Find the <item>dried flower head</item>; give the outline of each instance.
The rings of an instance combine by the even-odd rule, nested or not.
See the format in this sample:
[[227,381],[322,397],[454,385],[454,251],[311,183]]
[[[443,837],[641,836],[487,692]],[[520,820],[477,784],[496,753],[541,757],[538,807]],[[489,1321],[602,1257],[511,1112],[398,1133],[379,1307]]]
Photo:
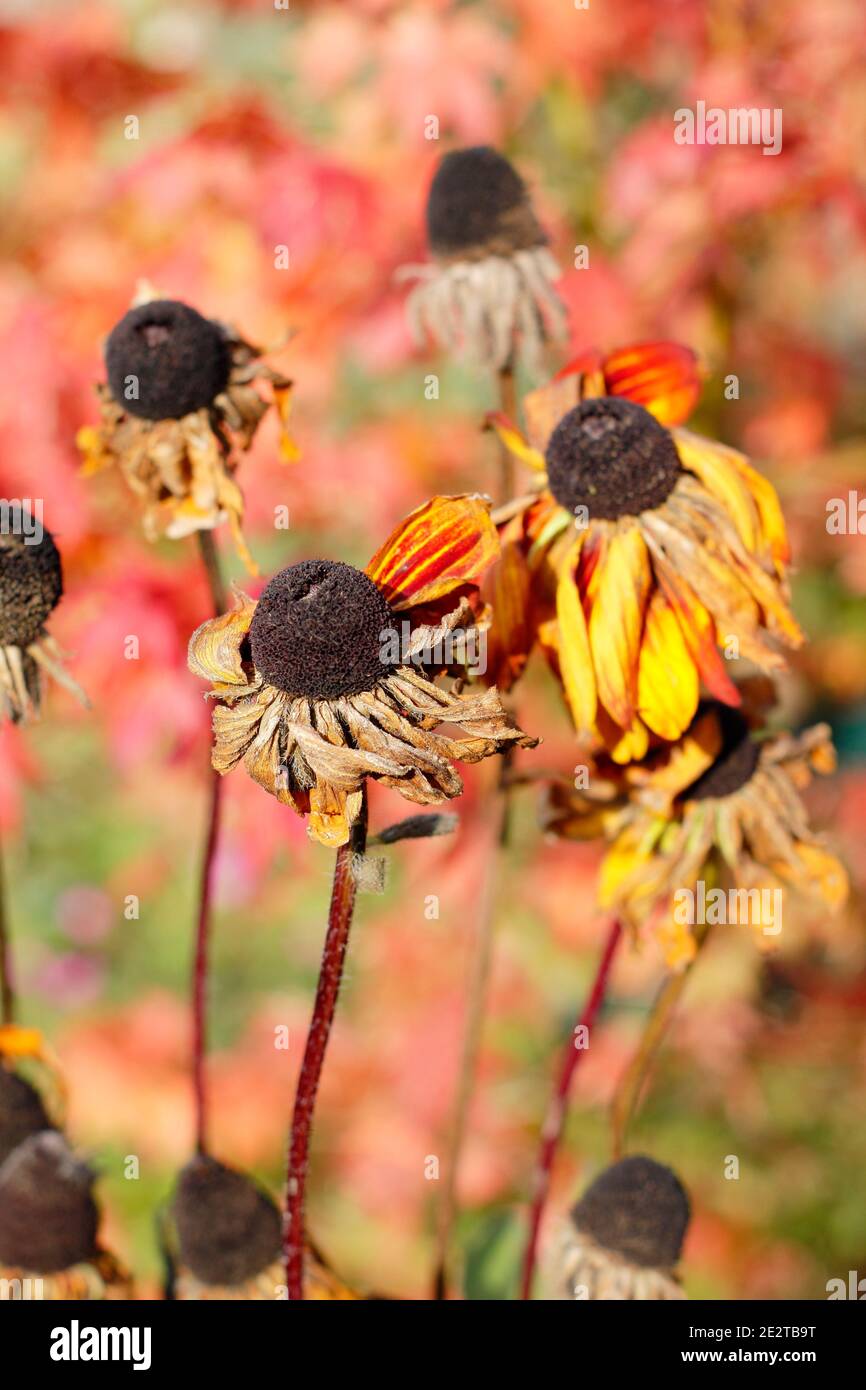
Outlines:
[[645,1156],[630,1156],[606,1168],[574,1206],[555,1253],[555,1276],[563,1298],[570,1300],[680,1300],[686,1297],[677,1280],[676,1271],[690,1216],[689,1198],[674,1171]]
[[[242,760],[251,778],[309,820],[309,835],[327,845],[345,845],[361,812],[364,780],[372,776],[418,804],[435,804],[459,794],[463,787],[451,760],[474,762],[510,746],[535,744],[512,723],[494,689],[466,694],[458,683],[448,692],[435,683],[429,663],[450,665],[435,653],[474,630],[478,619],[473,603],[479,577],[495,558],[498,544],[486,501],[476,497],[436,498],[409,515],[363,571],[331,560],[303,561],[277,574],[256,603],[241,594],[235,611],[203,624],[190,639],[189,667],[215,686],[213,767],[224,774]],[[461,737],[434,732],[439,724],[455,725]]]
[[502,369],[521,351],[533,366],[537,365],[544,342],[565,336],[565,309],[554,288],[560,270],[547,247],[547,239],[536,218],[525,183],[507,160],[490,147],[476,147],[450,152],[442,160],[430,187],[426,215],[431,264],[405,267],[401,276],[420,280],[407,303],[410,322],[415,338],[422,343],[428,333],[448,351],[462,351],[479,364]]
[[39,1091],[26,1079],[0,1062],[0,1166],[10,1153],[27,1138],[42,1131],[50,1130],[55,1127],[47,1112],[43,1099]]
[[89,1167],[75,1157],[62,1134],[51,1130],[34,1133],[13,1149],[0,1167],[0,1288],[14,1296],[15,1281],[41,1279],[43,1298],[54,1300],[98,1300],[131,1296],[129,1280],[111,1256],[97,1244],[99,1217],[92,1193],[94,1176]]
[[26,510],[16,503],[9,506],[9,523],[0,533],[0,711],[15,723],[38,713],[41,701],[42,672],[47,673],[86,703],[80,688],[63,670],[59,648],[46,631],[46,623],[64,593],[60,555],[51,533],[41,524],[37,525]]
[[532,492],[497,512],[504,551],[494,597],[490,676],[506,686],[520,674],[532,645],[541,643],[559,677],[578,731],[601,741],[619,763],[644,757],[652,738],[678,739],[694,717],[703,688],[719,700],[735,706],[740,698],[718,646],[738,643],[738,654],[768,672],[784,667],[783,648],[800,646],[802,634],[790,611],[786,571],[789,553],[783,518],[773,487],[737,451],[674,427],[695,400],[698,379],[693,355],[674,344],[652,344],[611,355],[599,369],[569,368],[550,384],[525,398],[528,439],[500,414],[489,417],[504,443],[536,473]]
[[150,540],[163,534],[175,539],[229,521],[238,550],[251,572],[256,570],[242,537],[243,498],[234,476],[238,465],[238,451],[248,450],[269,404],[255,389],[256,380],[269,381],[282,428],[280,452],[285,460],[294,460],[298,454],[286,430],[290,406],[291,383],[260,361],[263,352],[240,337],[232,327],[207,319],[185,303],[157,297],[149,287],[143,286],[132,309],[117,323],[107,339],[105,357],[108,385],[98,387],[102,424],[81,428],[78,439],[86,473],[117,464],[131,489],[144,502],[144,528]]
[[[182,1170],[172,1205],[172,1214],[177,1237],[177,1254],[173,1296],[180,1301],[234,1300],[273,1300],[281,1297],[286,1275],[281,1257],[282,1217],[277,1205],[252,1178],[206,1155],[197,1155]],[[307,1254],[305,1278],[308,1298],[316,1300],[350,1301],[359,1298],[336,1278],[312,1251]]]
[[[637,930],[650,928],[662,942],[670,966],[682,969],[696,954],[694,923],[678,906],[684,893],[695,894],[699,881],[726,892],[728,881],[741,896],[736,899],[737,919],[756,928],[756,939],[771,945],[781,928],[772,899],[768,902],[760,890],[790,889],[837,912],[847,899],[848,880],[842,864],[810,826],[800,795],[815,773],[833,772],[835,757],[827,725],[819,725],[799,735],[775,734],[756,740],[744,715],[713,700],[703,703],[687,733],[672,745],[657,746],[642,760],[624,768],[602,760],[587,793],[557,786],[549,795],[545,816],[547,827],[564,838],[587,838],[603,833],[610,843],[600,873],[600,901]],[[712,926],[712,910],[705,915]]]

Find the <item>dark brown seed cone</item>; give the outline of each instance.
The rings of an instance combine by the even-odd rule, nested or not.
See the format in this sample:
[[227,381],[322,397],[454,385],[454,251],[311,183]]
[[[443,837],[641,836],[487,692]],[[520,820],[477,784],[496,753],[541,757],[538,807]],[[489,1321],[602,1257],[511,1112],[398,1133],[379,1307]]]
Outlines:
[[56,1128],[46,1113],[40,1094],[25,1080],[0,1064],[0,1165],[13,1150],[31,1135]]
[[281,1217],[278,1209],[267,1195],[251,1178],[207,1156],[196,1156],[181,1172],[172,1208],[178,1236],[181,1263],[204,1283],[215,1285],[239,1285],[266,1269],[279,1255],[281,1247]]
[[269,582],[258,600],[249,635],[253,663],[266,681],[289,694],[327,700],[371,690],[390,669],[382,660],[382,633],[393,628],[395,620],[384,597],[368,576],[346,563],[308,559],[282,570]]
[[[722,731],[723,745],[715,761],[683,794],[684,799],[701,800],[711,798],[723,798],[736,792],[750,780],[758,764],[760,753],[760,746],[751,738],[747,721],[740,712],[714,701]],[[699,711],[699,716],[707,710],[706,704]]]
[[61,559],[51,533],[44,527],[39,543],[33,543],[26,538],[32,530],[32,522],[28,513],[17,505],[10,508],[10,529],[6,532],[0,531],[0,645],[13,645],[24,649],[39,637],[49,616],[59,601],[63,591]]
[[550,490],[563,507],[572,512],[584,506],[590,518],[611,520],[659,507],[670,494],[682,469],[671,434],[643,407],[624,398],[600,397],[587,399],[564,416],[553,431],[546,452]]
[[580,1232],[590,1236],[600,1245],[637,1265],[663,1270],[672,1269],[679,1259],[690,1215],[689,1200],[684,1188],[672,1170],[645,1156],[631,1156],[608,1167],[590,1186],[572,1210],[572,1220]]
[[105,359],[109,385],[115,401],[129,414],[149,420],[177,419],[210,405],[227,384],[231,366],[230,349],[225,335],[219,325],[205,318],[190,306],[174,300],[153,300],[130,310],[113,329],[107,341]]
[[427,201],[427,234],[431,254],[442,259],[476,258],[481,255],[506,255],[546,243],[546,238],[535,217],[525,184],[508,160],[489,146],[478,146],[452,152],[444,156],[432,181]]
[[62,1135],[54,1131],[46,1131],[29,1137],[11,1153],[0,1168],[0,1264],[40,1274],[54,1273],[95,1258],[98,1213],[92,1194],[94,1176],[88,1166],[76,1158]]

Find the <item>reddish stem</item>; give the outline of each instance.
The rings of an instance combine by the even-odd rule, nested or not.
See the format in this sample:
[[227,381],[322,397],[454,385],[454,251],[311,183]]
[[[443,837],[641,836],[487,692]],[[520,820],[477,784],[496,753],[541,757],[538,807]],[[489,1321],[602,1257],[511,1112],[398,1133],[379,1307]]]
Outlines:
[[[202,856],[199,885],[199,903],[195,941],[191,991],[192,995],[192,1080],[194,1098],[196,1151],[200,1154],[207,1150],[207,1095],[206,1072],[207,1036],[207,997],[210,933],[214,879],[214,867],[219,835],[222,777],[211,769],[209,788],[209,805],[206,838]],[[211,531],[199,531],[198,536],[199,552],[208,582],[215,616],[220,616],[227,606],[227,598],[217,549]]]
[[[573,1032],[564,1055],[556,1087],[548,1107],[542,1130],[542,1140],[533,1178],[528,1241],[524,1258],[520,1298],[527,1301],[530,1297],[537,1258],[539,1234],[550,1186],[552,1167],[564,1127],[572,1079],[580,1061],[588,1049],[576,1047]],[[590,1030],[594,1024],[603,1001],[610,972],[622,932],[620,921],[614,921],[611,926],[588,999],[574,1031],[580,1026]]]
[[304,1232],[304,1208],[313,1115],[328,1042],[335,1014],[342,977],[356,894],[353,859],[364,852],[366,840],[366,801],[349,842],[337,851],[327,929],[316,995],[296,1092],[289,1143],[284,1250],[288,1300],[303,1300]]
[[201,867],[199,905],[195,943],[192,988],[193,1037],[192,1074],[195,1110],[196,1150],[199,1154],[206,1153],[207,1118],[206,1056],[207,1052],[207,995],[211,913],[214,877],[214,864],[219,833],[222,777],[211,770],[210,781],[208,827]]

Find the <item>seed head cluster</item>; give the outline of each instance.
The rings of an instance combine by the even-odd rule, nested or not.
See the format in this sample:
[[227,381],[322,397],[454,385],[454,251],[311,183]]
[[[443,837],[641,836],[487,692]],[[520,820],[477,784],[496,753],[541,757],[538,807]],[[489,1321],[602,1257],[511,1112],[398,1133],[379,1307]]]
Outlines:
[[249,635],[253,663],[265,680],[288,694],[322,700],[334,699],[372,689],[389,669],[382,659],[382,632],[393,627],[394,616],[376,585],[362,572],[342,562],[309,559],[284,569],[271,580],[259,598]]
[[108,338],[105,354],[106,369],[112,396],[128,413],[148,420],[177,419],[210,405],[228,383],[231,363],[227,339],[219,325],[205,318],[191,307],[175,300],[153,300],[132,309],[117,323]]
[[635,515],[661,505],[669,495],[680,472],[680,462],[671,436],[645,408],[620,397],[602,397],[586,400],[567,413],[553,431],[546,452],[549,486],[557,501],[570,512],[586,506],[590,518],[614,520],[625,515]]

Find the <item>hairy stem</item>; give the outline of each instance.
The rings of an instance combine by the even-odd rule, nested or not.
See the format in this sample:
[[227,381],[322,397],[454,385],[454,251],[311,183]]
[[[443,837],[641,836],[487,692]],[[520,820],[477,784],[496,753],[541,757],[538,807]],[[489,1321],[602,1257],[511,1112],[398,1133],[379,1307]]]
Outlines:
[[304,1234],[305,1195],[314,1109],[341,984],[356,895],[353,859],[365,852],[367,817],[365,800],[361,815],[354,828],[350,841],[337,851],[327,929],[314,1006],[296,1091],[289,1142],[284,1250],[288,1300],[303,1300]]
[[528,1238],[524,1258],[521,1285],[521,1299],[530,1299],[537,1260],[539,1234],[549,1191],[553,1164],[565,1124],[569,1096],[574,1074],[587,1049],[578,1047],[575,1033],[580,1029],[592,1030],[604,999],[611,968],[622,933],[620,921],[614,921],[611,926],[588,998],[565,1051],[555,1089],[547,1110],[541,1132],[541,1144],[533,1176]]
[[[697,958],[697,954],[685,969],[668,977],[659,991],[635,1053],[617,1085],[611,1104],[612,1146],[614,1161],[622,1157],[630,1125],[636,1113],[645,1081],[669,1027],[674,1013]],[[699,926],[695,928],[698,953],[706,938],[707,926]]]
[[[195,1144],[197,1153],[206,1153],[208,1112],[206,1069],[207,1043],[207,1002],[210,937],[215,859],[219,840],[222,778],[210,768],[207,825],[200,872],[197,921],[194,948],[191,988],[192,1016],[192,1057],[191,1062],[195,1117]],[[227,605],[226,588],[212,531],[199,531],[197,535],[201,560],[208,580],[214,612],[217,616],[224,612]]]
[[2,850],[0,845],[0,1023],[7,1025],[14,1023],[16,1013],[13,980],[12,951],[7,911],[6,888]]

